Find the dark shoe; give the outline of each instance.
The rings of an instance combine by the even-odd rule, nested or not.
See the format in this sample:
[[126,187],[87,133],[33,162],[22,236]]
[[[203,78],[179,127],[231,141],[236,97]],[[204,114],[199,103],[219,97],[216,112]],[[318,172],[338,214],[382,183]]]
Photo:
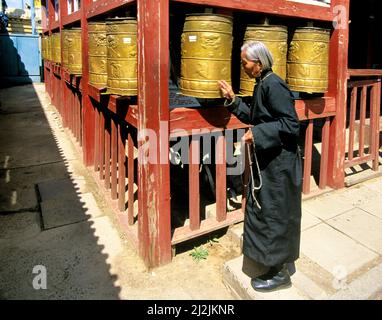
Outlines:
[[255,278],[251,279],[251,284],[254,290],[261,292],[269,292],[277,290],[291,287],[291,281],[290,276],[288,270],[284,267],[279,271],[275,273],[269,272],[262,276]]

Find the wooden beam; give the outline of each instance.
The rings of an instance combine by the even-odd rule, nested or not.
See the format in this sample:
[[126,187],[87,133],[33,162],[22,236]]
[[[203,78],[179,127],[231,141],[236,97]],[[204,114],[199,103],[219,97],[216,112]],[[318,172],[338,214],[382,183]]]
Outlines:
[[[257,1],[253,0],[177,0],[174,2],[192,3],[200,5],[211,6],[223,8],[229,8],[234,10],[253,11],[275,15],[304,18],[327,21],[332,21],[334,15],[330,6],[324,6],[300,3],[292,1],[278,0]],[[332,8],[334,1],[332,0]]]
[[339,6],[343,8],[342,15],[345,20],[338,24],[340,26],[335,28],[330,39],[329,64],[329,86],[327,95],[336,97],[336,114],[331,124],[330,133],[329,156],[328,181],[329,186],[335,189],[344,187],[345,177],[345,171],[344,164],[345,160],[346,128],[346,107],[347,103],[348,49],[349,25],[348,27],[349,15],[349,4],[350,0],[332,0],[332,6]]
[[312,158],[313,136],[313,120],[309,120],[307,130],[306,128],[305,141],[304,159],[303,180],[303,187],[302,189],[304,194],[308,194],[310,191],[310,180],[312,164]]
[[[152,130],[157,134],[156,149],[151,148],[149,152],[153,152],[157,159],[157,163],[143,162],[141,152],[138,161],[138,194],[139,214],[138,218],[139,252],[148,267],[152,267],[161,265],[170,262],[172,257],[171,242],[170,197],[170,177],[168,155],[169,150],[168,146],[169,136],[168,124],[169,120],[169,90],[168,86],[169,72],[169,0],[137,0],[138,26],[138,109],[139,115],[138,132],[145,130]],[[140,141],[137,146],[141,147],[145,143]],[[164,163],[159,162],[163,157]],[[164,123],[167,128],[163,128]]]
[[136,1],[132,0],[99,0],[95,1],[91,1],[87,9],[87,18],[92,18],[99,15],[106,13],[114,9],[121,7],[130,3],[134,3]]
[[82,78],[81,82],[84,84],[82,90],[82,129],[83,138],[82,136],[83,146],[83,159],[85,166],[90,166],[94,164],[94,148],[95,112],[90,98],[88,89],[89,75],[88,52],[89,48],[88,39],[88,30],[87,13],[87,9],[91,3],[91,0],[82,0],[81,5],[81,25],[82,33],[81,31],[82,41]]
[[351,76],[382,76],[382,69],[348,69],[348,75]]
[[234,224],[243,221],[244,215],[241,209],[239,209],[229,213],[226,220],[219,222],[213,217],[202,221],[199,229],[195,230],[191,230],[189,225],[182,227],[176,228],[173,235],[172,240],[172,245],[189,240],[196,237]]
[[190,229],[195,230],[199,229],[200,225],[200,192],[199,177],[200,155],[200,136],[192,137],[191,138],[189,154],[189,207]]
[[216,182],[215,184],[216,188],[215,192],[216,196],[216,220],[219,222],[226,220],[227,216],[227,194],[226,196],[227,190],[227,180],[226,157],[226,142],[225,137],[223,133],[222,133],[217,136],[216,147],[216,152],[215,156],[216,162]]
[[322,129],[322,147],[321,154],[320,169],[319,188],[321,189],[325,189],[327,185],[327,175],[329,151],[329,141],[330,121],[330,117],[325,118],[325,123]]

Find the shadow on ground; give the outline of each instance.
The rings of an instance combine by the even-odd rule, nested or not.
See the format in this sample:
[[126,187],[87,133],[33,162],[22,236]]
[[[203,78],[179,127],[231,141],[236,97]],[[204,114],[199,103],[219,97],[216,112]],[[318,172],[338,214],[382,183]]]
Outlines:
[[[118,299],[120,295],[120,287],[116,285],[117,277],[111,273],[109,249],[105,255],[105,241],[100,241],[100,234],[104,238],[108,235],[107,223],[97,206],[84,205],[89,202],[89,194],[80,192],[85,182],[72,174],[71,164],[60,148],[42,106],[45,96],[42,92],[38,95],[33,85],[14,87],[0,90],[0,265],[0,299]],[[46,289],[35,290],[33,284],[38,287],[44,286],[44,273],[40,270],[46,270]],[[44,268],[34,269],[37,265]]]

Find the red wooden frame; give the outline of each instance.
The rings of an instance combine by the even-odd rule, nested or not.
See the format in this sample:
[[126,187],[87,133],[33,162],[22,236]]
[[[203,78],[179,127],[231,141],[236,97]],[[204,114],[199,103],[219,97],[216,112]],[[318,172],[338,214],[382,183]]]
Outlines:
[[[83,71],[81,76],[70,75],[67,69],[46,61],[43,66],[47,81],[46,89],[63,117],[64,123],[82,145],[84,164],[95,169],[98,178],[116,204],[119,221],[137,237],[140,254],[148,266],[160,265],[171,261],[171,246],[194,237],[242,220],[244,214],[240,209],[226,214],[226,167],[224,161],[216,165],[217,218],[201,221],[199,205],[189,206],[190,224],[174,230],[171,236],[170,205],[170,176],[168,160],[162,164],[138,164],[138,229],[134,221],[134,151],[133,134],[125,124],[140,130],[150,129],[155,131],[162,141],[168,142],[170,136],[191,135],[196,128],[215,130],[235,129],[248,127],[221,106],[205,109],[190,109],[180,108],[169,111],[168,79],[169,75],[169,11],[171,3],[183,3],[215,7],[221,12],[230,13],[234,10],[250,11],[287,17],[295,17],[329,22],[335,20],[334,8],[339,5],[346,9],[346,22],[348,18],[349,0],[332,0],[331,6],[318,6],[283,0],[258,1],[252,0],[117,0],[82,1],[80,10],[68,15],[66,0],[60,0],[60,21],[54,21],[53,0],[48,0],[50,23],[43,33],[49,33],[75,23],[80,24],[82,29],[82,59]],[[335,29],[331,36],[330,45],[329,89],[323,98],[296,101],[295,107],[300,120],[308,122],[306,142],[303,192],[310,193],[309,179],[311,170],[313,119],[323,118],[321,167],[319,188],[324,188],[328,185],[336,189],[344,185],[345,124],[346,116],[346,80],[351,75],[372,75],[368,70],[347,70],[348,29],[345,22],[345,29]],[[89,84],[88,51],[88,19],[108,14],[111,10],[132,4],[137,6],[138,34],[138,105],[130,99],[106,94],[104,88],[98,88]],[[189,168],[190,184],[190,204],[200,203],[198,173],[200,159],[194,159]],[[218,139],[217,156],[224,158],[225,138],[222,134]],[[191,137],[190,154],[200,151],[200,142]],[[125,182],[126,174],[128,183],[128,208],[125,214]],[[164,142],[163,148],[156,151],[159,160],[163,151],[167,155],[168,146]],[[60,94],[71,97],[61,104]],[[167,123],[165,130],[160,126]],[[241,201],[245,208],[245,198]],[[52,74],[60,75],[60,79]]]
[[232,10],[238,10],[251,11],[275,15],[280,15],[284,16],[295,17],[325,21],[333,21],[334,15],[330,7],[324,7],[316,5],[306,4],[297,2],[281,0],[254,1],[252,0],[223,0],[225,1],[217,0],[174,0],[174,2],[192,3],[194,4],[215,7],[228,8]]

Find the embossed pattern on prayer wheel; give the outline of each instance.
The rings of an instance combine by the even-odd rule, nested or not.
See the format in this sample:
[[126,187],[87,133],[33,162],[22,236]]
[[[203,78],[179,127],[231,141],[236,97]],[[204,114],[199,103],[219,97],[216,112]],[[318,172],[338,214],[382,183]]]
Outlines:
[[193,14],[187,16],[184,25],[183,32],[181,38],[181,73],[180,86],[182,94],[199,98],[221,98],[221,92],[218,84],[218,80],[225,80],[231,84],[231,71],[232,33],[233,24],[231,17],[212,14]]
[[[248,25],[244,37],[244,42],[249,41],[259,41],[265,44],[271,53],[274,61],[273,67],[272,68],[274,72],[284,80],[286,79],[287,51],[287,47],[288,31],[286,26],[260,25]],[[240,78],[240,94],[247,96],[252,96],[255,82],[255,79],[250,78],[245,72],[241,65]]]
[[98,22],[90,22],[88,26],[89,42],[89,82],[95,86],[104,87],[107,85],[107,58],[106,35],[106,23]]
[[60,32],[62,32],[63,47],[62,48],[62,66],[66,68],[68,68],[68,41],[67,43],[68,30],[66,29],[64,29]]
[[70,73],[73,74],[82,74],[82,54],[81,29],[79,28],[74,28],[67,31],[67,35],[66,39],[68,48],[68,68]]
[[61,63],[61,37],[60,33],[53,33],[52,36],[52,50],[53,56],[52,58],[55,63]]
[[326,91],[328,86],[328,64],[329,50],[330,30],[312,27],[304,27],[296,29],[293,35],[288,52],[287,73],[287,82],[291,90],[310,93],[322,93]]
[[107,19],[106,24],[106,29],[107,39],[106,43],[107,49],[107,93],[129,96],[137,95],[137,20],[134,18],[116,18],[114,19]]
[[48,39],[47,36],[42,36],[41,39],[41,48],[42,58],[45,60],[47,60],[47,43]]
[[51,36],[47,36],[47,40],[46,45],[47,43],[46,54],[47,60],[52,61],[52,38]]

